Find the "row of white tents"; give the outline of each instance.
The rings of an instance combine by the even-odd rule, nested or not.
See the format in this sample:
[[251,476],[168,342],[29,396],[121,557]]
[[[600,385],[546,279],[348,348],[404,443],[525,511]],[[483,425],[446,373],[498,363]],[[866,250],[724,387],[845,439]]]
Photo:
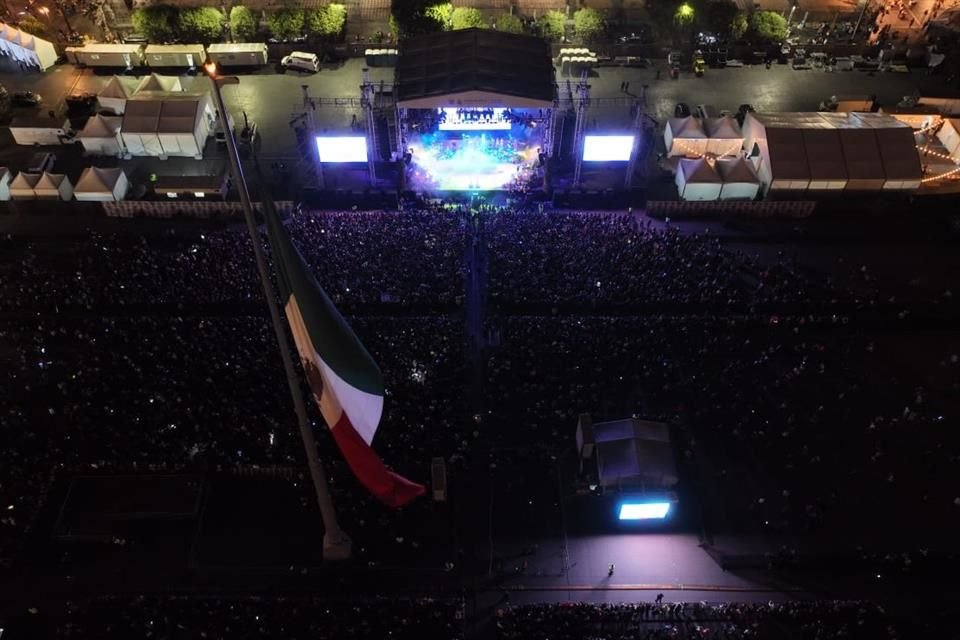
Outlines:
[[691,201],[724,200],[753,200],[758,194],[760,187],[760,180],[749,161],[740,156],[726,159],[691,158],[681,158],[678,163],[675,181],[681,199]]
[[0,200],[61,200],[66,201],[74,198],[79,201],[118,201],[123,200],[130,185],[126,175],[121,168],[110,168],[88,167],[83,172],[74,186],[66,175],[46,172],[39,174],[22,172],[13,177],[8,169],[0,167]]
[[52,42],[39,38],[0,21],[0,52],[27,66],[36,68],[43,71],[55,64],[58,57],[55,46]]
[[114,76],[98,94],[97,99],[101,111],[113,112],[115,116],[97,114],[90,118],[78,137],[86,152],[95,155],[179,156],[201,158],[205,144],[215,125],[215,111],[210,100],[209,92],[185,92],[178,77],[153,74],[143,77],[135,87],[128,86],[121,77]]
[[668,120],[664,130],[664,139],[667,156],[698,157],[705,155],[725,156],[738,154],[743,144],[743,136],[740,126],[734,118],[729,115],[703,120],[690,116],[683,118],[672,118]]

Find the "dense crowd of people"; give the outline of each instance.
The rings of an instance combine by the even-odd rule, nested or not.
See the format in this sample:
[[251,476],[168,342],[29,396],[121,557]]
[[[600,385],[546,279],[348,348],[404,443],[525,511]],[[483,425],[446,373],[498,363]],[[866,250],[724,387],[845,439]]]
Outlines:
[[621,640],[666,640],[677,638],[735,640],[758,640],[790,638],[801,640],[874,640],[893,639],[899,637],[889,617],[881,607],[871,602],[818,600],[785,602],[712,604],[702,603],[655,604],[651,603],[598,605],[578,603],[559,605],[534,605],[509,608],[502,611],[497,619],[498,640],[579,640],[590,639]]
[[[814,536],[840,531],[850,546],[878,560],[905,571],[960,523],[960,498],[953,482],[960,463],[960,438],[949,430],[960,385],[960,346],[951,332],[924,339],[923,319],[906,313],[871,316],[871,301],[883,299],[883,283],[865,279],[845,285],[784,258],[764,261],[728,247],[716,235],[688,233],[628,215],[487,211],[479,217],[459,209],[397,212],[296,212],[287,225],[314,273],[343,311],[386,375],[386,410],[374,446],[388,464],[415,481],[429,483],[431,457],[445,458],[454,484],[489,478],[488,466],[509,482],[496,488],[523,501],[557,479],[553,470],[558,453],[571,450],[577,415],[586,411],[599,419],[641,415],[669,421],[684,428],[680,461],[711,480],[698,487],[714,529]],[[230,227],[190,232],[102,232],[79,238],[6,238],[0,241],[0,347],[7,377],[0,394],[0,555],[12,555],[55,474],[79,470],[119,471],[224,468],[271,464],[303,468],[303,455],[245,229]],[[339,506],[364,560],[414,561],[428,544],[417,519],[430,509],[426,498],[399,514],[379,507],[357,487],[324,429],[317,429]],[[468,341],[469,307],[489,299],[481,342]],[[530,499],[537,507],[511,525],[537,527],[555,502]],[[885,524],[911,521],[915,535]],[[489,264],[488,279],[476,286],[481,264]],[[785,613],[759,613],[782,624]],[[485,496],[481,481],[470,497]],[[310,418],[323,423],[311,402]]]
[[247,640],[262,639],[294,640],[351,638],[358,640],[392,638],[399,640],[457,640],[463,637],[462,604],[452,601],[389,599],[343,602],[326,598],[246,597],[242,598],[171,596],[161,597],[127,597],[113,596],[87,603],[69,605],[63,622],[56,629],[55,637],[65,640],[75,639],[128,640],[132,638],[148,638],[159,640],[210,638]]

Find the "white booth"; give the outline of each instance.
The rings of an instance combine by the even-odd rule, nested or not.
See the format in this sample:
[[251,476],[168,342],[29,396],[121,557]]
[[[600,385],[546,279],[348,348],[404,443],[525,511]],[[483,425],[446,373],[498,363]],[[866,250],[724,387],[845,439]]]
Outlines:
[[107,110],[119,115],[123,114],[131,93],[125,85],[122,79],[118,76],[113,76],[101,90],[97,95],[97,101],[100,109]]
[[9,183],[9,189],[10,199],[15,200],[36,200],[35,187],[41,178],[41,174],[34,174],[21,172]]
[[6,201],[10,200],[10,191],[9,187],[12,176],[11,175],[10,170],[4,167],[0,167],[0,201]]
[[710,163],[704,158],[688,159],[683,157],[679,162],[675,180],[680,197],[684,200],[694,200],[698,201],[711,200],[718,200],[722,187],[722,181],[719,175]]
[[121,168],[109,168],[87,167],[79,178],[73,192],[77,201],[120,201],[124,199],[129,185],[128,179]]
[[705,154],[707,149],[708,139],[701,122],[695,118],[689,116],[685,118],[672,118],[668,120],[664,132],[664,141],[668,156],[683,156],[696,157]]
[[121,139],[128,154],[135,156],[163,156],[163,149],[157,133],[162,101],[154,100],[132,100],[127,103],[121,126]]
[[715,118],[708,119],[706,123],[706,132],[708,136],[707,147],[707,152],[714,155],[721,156],[737,155],[741,150],[743,143],[743,137],[740,127],[734,118],[728,115]]
[[61,200],[66,201],[71,199],[73,194],[73,188],[68,178],[63,174],[53,174],[45,171],[41,176],[34,187],[34,192],[37,199],[42,200]]
[[722,181],[721,191],[719,196],[720,200],[752,200],[756,198],[760,188],[760,181],[751,164],[744,157],[733,157],[735,158],[717,159],[715,168]]
[[0,52],[28,66],[44,71],[54,65],[59,58],[53,43],[34,36],[4,23],[0,23]]
[[98,114],[91,117],[87,122],[84,128],[77,137],[87,153],[94,155],[121,156],[124,150],[121,134],[122,117],[116,117],[102,116]]

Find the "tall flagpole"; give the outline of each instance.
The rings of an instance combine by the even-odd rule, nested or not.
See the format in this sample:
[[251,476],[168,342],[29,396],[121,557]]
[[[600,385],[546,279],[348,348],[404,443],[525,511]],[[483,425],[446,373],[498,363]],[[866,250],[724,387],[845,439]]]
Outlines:
[[204,68],[212,84],[216,107],[226,141],[232,176],[240,197],[245,219],[252,243],[261,284],[265,295],[274,331],[295,410],[302,439],[325,530],[323,542],[324,558],[330,560],[344,560],[350,557],[352,544],[350,538],[339,526],[324,469],[318,455],[315,439],[307,417],[306,409],[284,331],[277,301],[277,296],[267,265],[250,198],[232,128],[229,123],[221,92],[222,84],[239,84],[239,78],[231,76],[218,76],[216,63],[206,63]]

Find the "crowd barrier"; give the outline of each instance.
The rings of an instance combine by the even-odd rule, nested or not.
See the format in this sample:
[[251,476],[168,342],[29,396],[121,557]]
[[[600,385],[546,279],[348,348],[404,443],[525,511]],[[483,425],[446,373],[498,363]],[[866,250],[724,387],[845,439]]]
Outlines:
[[[135,218],[154,218],[169,219],[177,217],[183,217],[205,219],[215,219],[240,218],[243,214],[241,206],[238,202],[215,201],[121,201],[119,202],[103,202],[103,209],[106,215],[112,217]],[[275,202],[276,209],[283,214],[295,208],[294,203],[287,201]],[[260,211],[262,204],[254,203],[255,210]]]
[[691,217],[740,217],[763,218],[802,218],[812,215],[816,206],[815,201],[647,201],[646,212],[651,216],[676,218]]

